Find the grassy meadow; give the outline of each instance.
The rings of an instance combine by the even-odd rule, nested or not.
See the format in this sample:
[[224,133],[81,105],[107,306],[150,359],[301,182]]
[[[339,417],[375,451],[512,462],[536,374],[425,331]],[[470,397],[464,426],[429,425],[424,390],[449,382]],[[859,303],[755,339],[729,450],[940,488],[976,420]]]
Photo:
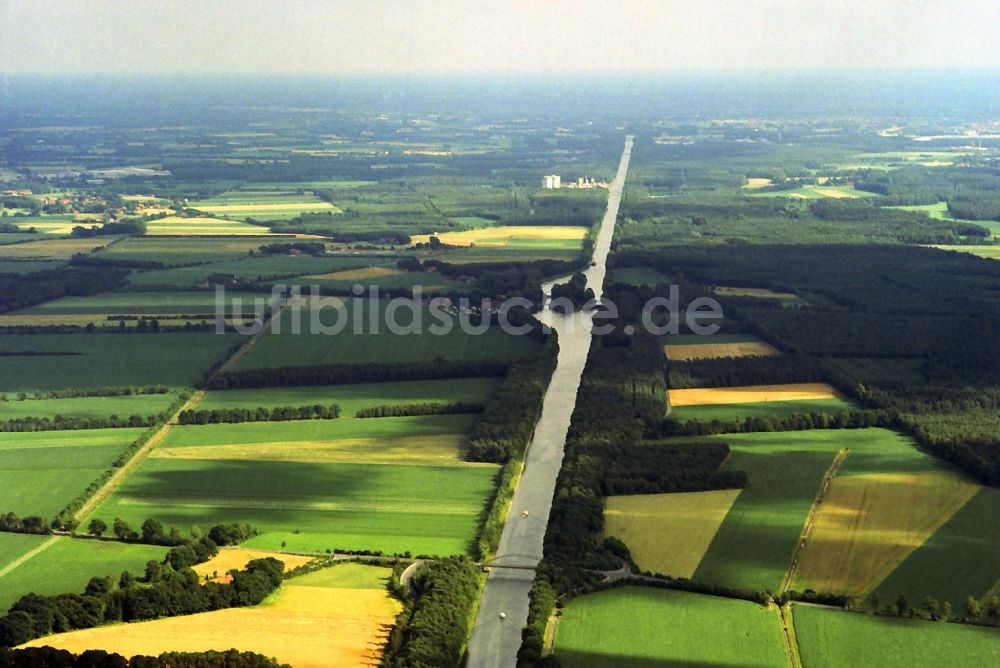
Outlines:
[[696,570],[719,528],[741,491],[741,489],[660,494],[612,496],[605,499],[605,534],[620,539],[628,546],[633,560],[640,569],[677,578],[690,578]]
[[[146,563],[151,560],[161,561],[168,548],[154,546],[62,537],[56,537],[53,544],[41,551],[0,577],[0,610],[6,611],[17,599],[26,594],[54,595],[68,593],[81,594],[92,577],[120,576],[123,571],[129,571],[138,576],[143,574]],[[8,534],[3,534],[0,541],[6,541]],[[39,544],[48,538],[39,537]]]
[[13,512],[22,516],[37,515],[50,519],[81,493],[102,473],[107,470],[118,457],[144,430],[140,429],[99,429],[95,430],[4,433],[0,441],[0,507],[5,512]]
[[499,466],[463,462],[464,437],[474,417],[461,415],[361,420],[338,420],[178,427],[95,514],[107,521],[119,515],[137,524],[150,515],[166,524],[210,526],[222,522],[248,522],[264,533],[245,543],[245,547],[310,552],[343,549],[440,554],[467,553],[477,533],[479,519],[493,491]]
[[69,418],[105,418],[114,415],[125,418],[134,415],[147,416],[157,414],[167,409],[178,397],[178,393],[171,392],[164,394],[153,394],[101,397],[81,397],[71,398],[18,400],[14,397],[8,397],[9,401],[0,401],[0,421],[29,417],[50,417],[61,416]]
[[461,378],[459,379],[322,386],[213,391],[209,392],[199,406],[200,409],[245,408],[310,405],[336,403],[341,407],[341,417],[353,417],[358,410],[377,406],[460,402],[486,404],[502,382],[502,378]]
[[784,648],[778,612],[749,602],[681,592],[648,588],[623,587],[575,598],[566,605],[559,619],[555,638],[554,655],[565,668],[650,668],[668,666],[728,666],[785,668],[790,664]]
[[[307,308],[300,311],[302,334],[292,334],[295,313],[289,310],[283,314],[280,333],[268,333],[236,364],[236,369],[332,364],[393,363],[445,360],[492,360],[507,361],[526,358],[534,354],[539,344],[531,337],[507,335],[498,327],[490,327],[479,336],[464,333],[457,321],[448,317],[454,326],[447,334],[434,334],[428,328],[441,325],[426,306],[415,304],[421,322],[414,321],[408,300],[398,313],[397,322],[414,333],[393,334],[386,325],[386,301],[377,302],[379,310],[377,330],[369,322],[373,302],[361,299],[362,309],[356,312],[355,299],[344,300],[344,316],[330,306],[318,312],[319,322],[328,327],[343,326],[339,335],[310,334],[314,313]],[[361,328],[355,334],[354,323],[357,316],[363,320]]]
[[[0,357],[0,392],[9,393],[74,388],[156,384],[174,387],[189,387],[198,381],[211,364],[222,357],[244,338],[238,335],[172,333],[168,334],[94,334],[90,335],[74,334],[0,335],[0,350],[41,353],[29,355]],[[72,353],[47,355],[43,353]]]
[[856,666],[881,666],[887,668],[908,668],[918,665],[966,666],[995,665],[1000,661],[1000,633],[997,629],[857,614],[795,604],[793,611],[795,634],[804,668],[852,668]]

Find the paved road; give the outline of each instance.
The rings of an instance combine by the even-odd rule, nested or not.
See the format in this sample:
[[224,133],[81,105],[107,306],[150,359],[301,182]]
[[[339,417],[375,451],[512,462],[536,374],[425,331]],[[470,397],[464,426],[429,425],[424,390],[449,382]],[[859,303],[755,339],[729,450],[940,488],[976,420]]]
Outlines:
[[[538,317],[558,332],[560,348],[557,366],[544,399],[542,411],[532,442],[527,452],[524,470],[512,500],[507,522],[501,537],[496,563],[520,568],[493,567],[486,583],[468,649],[468,668],[513,668],[528,613],[528,596],[535,574],[533,569],[542,558],[543,542],[556,481],[562,461],[565,441],[591,339],[590,313],[559,314],[545,309]],[[593,253],[594,264],[584,272],[597,298],[601,297],[606,268],[606,259],[611,244],[634,139],[630,135],[626,140],[618,171],[610,190],[607,208]]]

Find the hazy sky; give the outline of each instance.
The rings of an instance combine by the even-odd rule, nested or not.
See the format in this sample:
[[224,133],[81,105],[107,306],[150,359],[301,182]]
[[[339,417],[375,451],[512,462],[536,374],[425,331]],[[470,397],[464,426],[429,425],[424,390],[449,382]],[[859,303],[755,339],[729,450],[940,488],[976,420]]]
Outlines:
[[348,72],[372,73],[665,71],[827,69],[910,69],[964,67],[1000,67],[1000,0],[579,0],[573,1],[493,0],[329,0],[265,2],[225,0],[0,0],[0,72],[124,73],[129,72],[275,73]]

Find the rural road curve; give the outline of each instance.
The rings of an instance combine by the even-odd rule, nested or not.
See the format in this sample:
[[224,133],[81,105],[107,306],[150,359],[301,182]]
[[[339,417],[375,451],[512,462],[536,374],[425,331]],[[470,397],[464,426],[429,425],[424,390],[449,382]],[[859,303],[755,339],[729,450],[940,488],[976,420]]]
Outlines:
[[[526,456],[524,470],[514,495],[494,563],[515,568],[492,567],[483,593],[468,647],[468,668],[514,668],[528,612],[528,598],[535,574],[534,569],[542,558],[544,538],[557,477],[562,463],[565,442],[582,374],[590,347],[592,321],[589,313],[578,312],[564,315],[545,309],[537,317],[558,332],[560,348],[557,365],[544,398],[542,412]],[[596,298],[600,299],[606,271],[606,259],[610,248],[633,144],[633,137],[628,135],[615,179],[610,188],[607,207],[593,252],[594,264],[584,272]]]

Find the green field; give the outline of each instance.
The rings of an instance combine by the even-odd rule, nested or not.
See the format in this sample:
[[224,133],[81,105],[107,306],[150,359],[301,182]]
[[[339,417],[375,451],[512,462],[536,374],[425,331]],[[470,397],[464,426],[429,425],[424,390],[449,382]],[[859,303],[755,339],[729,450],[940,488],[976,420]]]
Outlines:
[[[0,534],[0,572],[14,561],[43,543],[48,540],[48,536],[4,532]],[[4,608],[0,613],[5,612]]]
[[794,627],[804,668],[852,668],[856,666],[878,666],[888,668],[908,668],[927,665],[952,666],[987,666],[1000,664],[1000,633],[997,629],[857,614],[795,604],[793,608]]
[[[711,437],[711,440],[723,440],[732,446],[732,454],[724,466],[730,470],[745,470],[750,482],[737,499],[712,542],[693,579],[753,590],[778,589],[789,567],[793,552],[824,475],[839,450],[847,446],[851,450],[845,462],[850,462],[852,457],[869,455],[874,461],[883,457],[882,452],[910,441],[889,430],[868,429],[739,434]],[[889,467],[895,463],[895,458],[890,456],[884,460]]]
[[991,259],[1000,259],[1000,246],[972,245],[955,245],[951,246],[943,245],[933,246],[942,250],[967,253],[981,257]]
[[304,294],[308,294],[307,289],[313,285],[339,291],[349,291],[356,285],[361,285],[368,289],[372,286],[377,286],[382,290],[396,290],[401,289],[412,290],[419,287],[424,295],[445,293],[461,287],[463,284],[454,279],[439,273],[421,272],[409,272],[387,267],[380,267],[373,270],[349,270],[332,273],[306,276],[287,280],[288,284],[301,285]]
[[0,335],[0,351],[68,352],[80,354],[11,356],[0,357],[0,392],[6,393],[73,388],[158,384],[173,387],[189,387],[199,380],[207,368],[243,339],[240,335],[170,333],[166,334],[93,334],[89,335],[73,334]]
[[117,458],[144,430],[140,429],[103,429],[97,430],[5,433],[0,441],[0,509],[22,515],[40,515],[48,519],[57,514],[103,472],[107,470]]
[[625,587],[587,595],[572,600],[563,609],[556,632],[554,654],[565,668],[665,668],[671,666],[696,666],[787,667],[789,663],[784,647],[778,612],[749,602],[676,591],[634,587]]
[[834,414],[855,408],[849,401],[837,398],[829,399],[761,402],[757,403],[725,404],[697,406],[681,406],[672,408],[668,416],[681,422],[692,420],[708,422],[715,420],[728,422],[750,418],[784,417],[804,413],[821,413]]
[[105,418],[114,415],[125,418],[135,415],[146,416],[153,415],[167,409],[177,397],[176,393],[121,396],[18,400],[15,396],[8,397],[9,401],[0,401],[0,421],[28,417],[50,417],[60,416],[70,418]]
[[171,286],[179,288],[191,288],[203,284],[208,276],[223,275],[246,280],[279,282],[289,277],[323,273],[368,266],[380,263],[395,263],[396,257],[381,258],[342,256],[281,255],[257,255],[257,256],[186,267],[132,273],[128,280],[132,286]]
[[58,268],[64,265],[64,262],[54,261],[35,261],[27,260],[23,261],[11,260],[0,260],[0,273],[12,273],[21,274],[49,270]]
[[268,235],[270,230],[264,227],[226,218],[167,216],[169,217],[153,220],[147,223],[145,234],[149,236],[226,236],[230,235],[241,236]]
[[176,427],[163,443],[95,514],[108,521],[120,515],[137,525],[150,515],[167,524],[209,526],[222,522],[248,522],[265,533],[244,544],[249,547],[311,552],[339,549],[359,549],[438,554],[467,553],[476,535],[480,517],[492,493],[499,466],[462,462],[463,437],[472,423],[473,416],[443,416]]
[[97,257],[118,260],[133,260],[159,262],[166,266],[173,266],[186,264],[218,262],[225,259],[235,259],[247,257],[251,251],[256,252],[264,242],[280,241],[279,236],[272,240],[253,238],[212,239],[189,237],[132,237],[102,250]]
[[290,219],[304,212],[315,212],[330,211],[338,214],[341,209],[311,194],[299,194],[294,191],[271,190],[233,191],[227,192],[210,199],[191,202],[187,205],[196,210],[227,218],[240,220],[251,218],[260,221]]
[[[142,574],[146,563],[151,560],[161,561],[168,548],[162,547],[61,537],[56,539],[56,543],[32,557],[0,578],[0,610],[5,611],[22,596],[29,593],[52,595],[67,593],[81,594],[91,578],[109,575],[120,576],[123,571],[129,571],[138,576]],[[6,533],[0,541],[6,540]],[[40,538],[39,544],[46,539]]]
[[617,282],[637,286],[644,286],[655,287],[657,284],[667,282],[668,278],[660,272],[653,269],[642,267],[627,267],[625,268],[618,268],[613,271],[610,278],[612,282]]
[[[216,311],[216,295],[214,291],[186,291],[182,292],[115,292],[83,297],[65,297],[16,311],[13,315],[67,315],[84,314],[107,315],[155,315],[164,314],[213,316]],[[253,313],[254,299],[263,299],[269,304],[272,300],[270,293],[251,293],[229,292],[226,297],[226,312],[233,312],[238,305],[240,312]]]
[[324,386],[215,391],[209,392],[199,406],[200,409],[245,408],[310,405],[336,403],[340,406],[342,417],[351,417],[360,409],[384,405],[401,405],[434,402],[446,403],[459,402],[486,404],[502,382],[502,378],[469,378],[460,379]]
[[928,596],[951,603],[955,611],[960,611],[968,595],[980,598],[1000,583],[1000,542],[996,538],[1000,533],[1000,490],[984,486],[968,503],[955,514],[876,588],[883,600],[892,601],[903,591],[915,605]]
[[[280,334],[270,333],[260,339],[247,355],[238,362],[236,369],[248,369],[266,367],[301,366],[342,363],[347,364],[421,362],[437,360],[492,360],[507,361],[532,357],[539,346],[531,337],[508,335],[498,327],[491,327],[481,335],[469,335],[463,332],[456,320],[451,332],[435,336],[428,328],[438,322],[431,316],[428,307],[417,305],[422,323],[418,333],[396,334],[388,329],[385,318],[384,302],[380,302],[380,319],[377,330],[370,327],[371,303],[363,300],[363,327],[355,334],[353,325],[355,316],[353,299],[346,302],[345,318],[340,318],[335,308],[324,308],[320,314],[320,322],[329,327],[339,323],[346,325],[341,333],[333,335],[310,334],[312,313],[309,308],[300,310],[302,334],[292,334],[295,315],[290,309],[283,314]],[[397,323],[408,326],[414,322],[408,304],[398,312]]]

